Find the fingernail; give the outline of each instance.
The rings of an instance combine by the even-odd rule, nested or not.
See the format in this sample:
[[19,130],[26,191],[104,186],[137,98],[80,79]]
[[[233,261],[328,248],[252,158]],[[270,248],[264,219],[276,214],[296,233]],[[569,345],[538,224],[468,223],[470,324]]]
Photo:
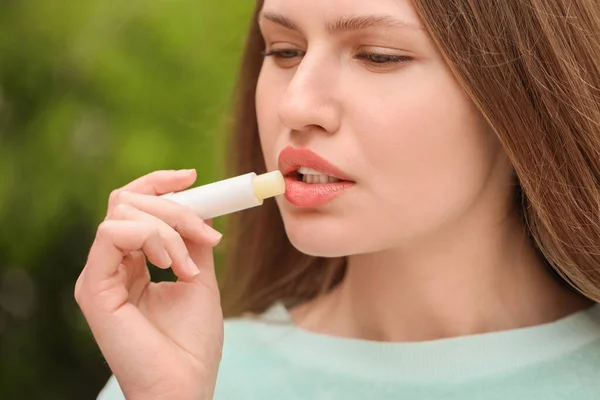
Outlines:
[[176,173],[179,175],[188,175],[194,171],[196,170],[194,169],[181,169],[183,170],[178,170]]
[[163,255],[166,266],[171,267],[172,265],[172,260],[167,251],[165,250]]
[[199,269],[192,259],[188,256],[187,264],[189,272],[193,275],[197,275],[200,272]]
[[219,232],[210,226],[205,224],[205,228],[210,236],[214,241],[219,241],[222,239],[223,235]]

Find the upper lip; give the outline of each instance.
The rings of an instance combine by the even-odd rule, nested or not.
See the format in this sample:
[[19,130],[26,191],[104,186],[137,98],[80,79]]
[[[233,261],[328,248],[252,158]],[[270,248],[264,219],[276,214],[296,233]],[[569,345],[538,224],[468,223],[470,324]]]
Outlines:
[[328,161],[307,148],[295,148],[288,146],[281,151],[278,158],[279,169],[285,176],[290,175],[301,167],[307,167],[313,169],[331,177],[346,181],[352,180],[342,171],[333,165]]

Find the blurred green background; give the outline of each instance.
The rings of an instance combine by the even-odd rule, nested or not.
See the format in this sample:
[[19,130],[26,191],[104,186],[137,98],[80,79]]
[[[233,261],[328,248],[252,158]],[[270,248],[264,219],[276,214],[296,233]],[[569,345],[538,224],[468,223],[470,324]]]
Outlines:
[[[97,226],[104,216],[108,192],[137,177],[157,169],[198,168],[200,184],[224,177],[225,156],[223,150],[230,121],[231,95],[253,3],[236,0],[205,1],[195,0],[81,0],[3,0],[0,4],[0,399],[94,399],[110,373],[73,298],[74,282],[82,269]],[[172,279],[169,272],[156,275],[159,279]]]

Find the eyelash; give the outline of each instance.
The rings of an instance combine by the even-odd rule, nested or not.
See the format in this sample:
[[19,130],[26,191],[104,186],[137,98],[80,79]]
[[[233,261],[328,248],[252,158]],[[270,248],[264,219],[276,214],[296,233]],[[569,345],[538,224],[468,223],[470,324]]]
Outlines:
[[[407,56],[402,56],[374,53],[360,53],[355,56],[372,64],[377,65],[396,64],[410,61],[414,58]],[[264,51],[260,53],[265,57],[273,56],[279,59],[286,60],[292,59],[299,56],[302,51],[289,49],[283,49],[281,50]],[[373,61],[373,58],[383,59],[383,61]]]

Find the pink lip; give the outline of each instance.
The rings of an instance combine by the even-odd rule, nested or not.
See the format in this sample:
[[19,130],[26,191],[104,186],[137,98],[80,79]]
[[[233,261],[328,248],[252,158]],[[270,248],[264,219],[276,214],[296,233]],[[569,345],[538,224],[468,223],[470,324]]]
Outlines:
[[[279,169],[285,177],[286,187],[285,197],[291,203],[299,207],[316,207],[324,205],[328,203],[342,194],[349,188],[356,184],[343,172],[318,155],[306,148],[298,149],[291,147],[286,147],[281,152],[279,156]],[[307,184],[298,180],[294,173],[301,166],[310,168],[341,180],[340,182],[321,184]]]

